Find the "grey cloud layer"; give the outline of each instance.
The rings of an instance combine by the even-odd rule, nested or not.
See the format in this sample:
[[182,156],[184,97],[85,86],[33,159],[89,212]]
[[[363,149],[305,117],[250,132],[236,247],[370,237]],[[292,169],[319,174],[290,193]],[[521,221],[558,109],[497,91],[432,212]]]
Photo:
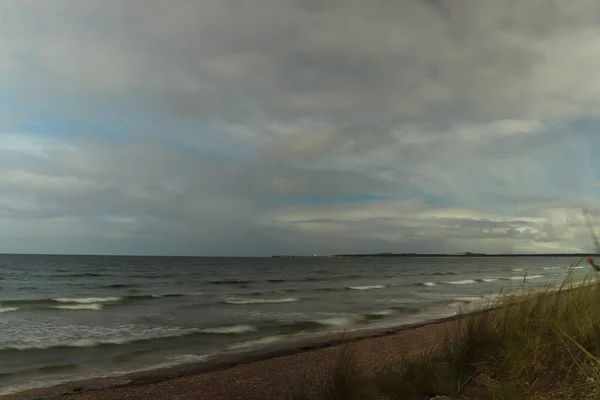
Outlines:
[[18,3],[2,5],[7,16],[4,30],[7,35],[4,63],[16,76],[23,72],[22,57],[28,57],[45,73],[28,85],[53,82],[76,91],[123,92],[143,88],[169,112],[187,113],[247,122],[254,118],[289,120],[320,117],[338,127],[363,123],[387,127],[406,121],[489,120],[570,115],[575,107],[590,106],[596,84],[585,87],[576,84],[592,74],[592,47],[600,18],[595,2],[507,1],[398,1],[333,1],[324,5],[298,0],[244,2],[237,0],[198,2],[181,0],[174,3],[151,1],[93,5],[68,0],[29,9]]
[[[0,83],[38,113],[52,113],[62,106],[53,102],[54,96],[77,106],[71,111],[60,110],[102,126],[118,125],[118,105],[126,104],[129,119],[157,122],[119,132],[124,142],[98,137],[98,132],[75,132],[56,142],[40,143],[44,156],[0,144],[0,215],[22,238],[35,237],[38,242],[56,231],[54,248],[66,247],[74,235],[87,238],[78,247],[95,240],[102,251],[176,251],[190,253],[227,253],[232,247],[244,254],[281,251],[295,252],[405,249],[453,251],[477,249],[574,249],[588,246],[578,218],[567,223],[548,217],[547,207],[569,214],[573,209],[554,205],[549,187],[553,179],[565,188],[566,179],[551,175],[548,166],[585,146],[552,134],[565,119],[599,116],[597,68],[600,10],[595,1],[572,2],[531,0],[405,1],[222,0],[218,1],[105,1],[100,5],[65,0],[46,3],[8,2],[0,5],[5,21],[0,27]],[[334,206],[324,216],[321,205],[298,205],[304,198],[317,195],[358,196],[366,194],[414,199],[420,211],[441,214],[459,205],[470,210],[464,217],[422,215],[418,222],[406,218],[415,210],[374,202]],[[527,196],[549,199],[545,206],[518,209],[514,199]],[[12,127],[15,119],[31,117],[14,110],[0,114],[0,126]],[[232,158],[210,155],[210,146],[216,143],[231,152]],[[497,211],[508,220],[491,224],[484,218]],[[574,163],[589,170],[591,165],[581,158]],[[438,199],[439,205],[423,204],[431,198]]]

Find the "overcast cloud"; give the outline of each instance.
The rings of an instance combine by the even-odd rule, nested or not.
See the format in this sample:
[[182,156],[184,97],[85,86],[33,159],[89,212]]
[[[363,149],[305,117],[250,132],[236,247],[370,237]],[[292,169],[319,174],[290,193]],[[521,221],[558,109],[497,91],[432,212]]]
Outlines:
[[25,1],[4,1],[0,3],[0,252],[53,253],[226,255],[325,254],[344,252],[550,252],[593,251],[593,245],[582,221],[581,204],[599,212],[600,78],[600,8],[596,1],[526,0],[338,0],[235,0]]

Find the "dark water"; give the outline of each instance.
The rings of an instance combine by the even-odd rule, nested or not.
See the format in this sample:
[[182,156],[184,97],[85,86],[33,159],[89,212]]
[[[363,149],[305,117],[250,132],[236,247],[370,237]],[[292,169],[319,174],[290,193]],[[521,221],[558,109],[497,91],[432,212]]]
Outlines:
[[[0,256],[0,395],[75,379],[104,376],[201,360],[229,351],[237,351],[282,340],[325,332],[358,329],[380,325],[394,325],[454,314],[462,306],[482,296],[519,289],[524,283],[528,286],[560,283],[567,275],[570,264],[578,260],[566,258],[381,258],[334,259],[330,258],[188,258],[68,256],[6,256]],[[570,272],[576,281],[592,274],[589,268],[581,265]]]

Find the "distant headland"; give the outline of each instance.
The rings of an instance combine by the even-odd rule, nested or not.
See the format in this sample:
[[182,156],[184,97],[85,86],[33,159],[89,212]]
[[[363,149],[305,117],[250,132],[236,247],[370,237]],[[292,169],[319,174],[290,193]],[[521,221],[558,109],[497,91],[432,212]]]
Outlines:
[[355,257],[588,257],[586,256],[596,255],[592,253],[509,253],[483,253],[462,252],[458,253],[438,253],[434,254],[412,253],[376,253],[354,254],[335,254],[331,257],[348,257],[346,258]]
[[[596,253],[476,253],[470,252],[448,253],[397,253],[387,252],[385,253],[368,253],[346,254],[340,254],[324,255],[320,257],[348,258],[371,257],[405,257],[410,258],[421,257],[425,258],[438,257],[504,257],[508,258],[523,257],[581,257],[596,256]],[[275,255],[272,255],[273,258],[282,258],[315,257],[313,256]]]

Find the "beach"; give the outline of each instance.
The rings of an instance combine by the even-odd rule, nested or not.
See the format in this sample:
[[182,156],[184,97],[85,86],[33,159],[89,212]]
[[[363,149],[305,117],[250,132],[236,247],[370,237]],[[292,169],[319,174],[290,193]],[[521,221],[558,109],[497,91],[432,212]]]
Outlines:
[[[420,360],[427,354],[443,354],[444,344],[450,343],[446,339],[451,338],[464,329],[473,329],[481,334],[486,333],[470,323],[479,319],[489,329],[490,322],[503,320],[510,313],[520,321],[511,328],[526,332],[527,317],[523,317],[534,309],[545,307],[547,313],[564,313],[565,317],[558,316],[559,323],[563,318],[571,318],[583,299],[596,303],[599,293],[597,284],[590,280],[585,286],[575,285],[556,291],[531,291],[515,295],[507,295],[493,303],[468,312],[445,318],[387,329],[378,329],[347,332],[300,342],[266,346],[262,349],[226,356],[204,363],[191,363],[170,368],[151,370],[109,378],[74,382],[50,388],[29,390],[15,395],[0,396],[0,400],[29,400],[38,399],[77,400],[198,399],[251,400],[274,399],[295,399],[294,392],[300,388],[305,388],[302,399],[321,399],[320,395],[339,365],[343,354],[352,355],[361,374],[372,377],[387,367],[403,365],[408,360]],[[588,311],[587,322],[593,322],[589,318],[597,314]]]
[[66,385],[50,389],[41,389],[24,392],[18,395],[2,396],[1,400],[15,400],[39,398],[58,398],[62,400],[173,399],[228,399],[289,399],[293,388],[307,384],[315,390],[322,386],[324,378],[332,371],[343,348],[347,346],[350,351],[358,356],[361,368],[375,372],[380,368],[404,357],[420,354],[424,349],[431,348],[438,343],[454,325],[457,317],[450,317],[441,320],[370,333],[339,335],[326,342],[306,344],[306,348],[272,350],[263,354],[246,354],[243,358],[223,361],[214,365],[193,366],[189,365],[151,373],[135,374],[117,379],[97,380]]
[[[590,273],[582,266],[569,267],[576,259],[546,257],[532,258],[461,258],[343,259],[312,257],[303,259],[45,256],[3,256],[3,289],[0,293],[0,395],[44,393],[102,386],[152,387],[160,382],[178,382],[183,379],[217,390],[221,380],[237,383],[226,385],[229,391],[250,383],[250,378],[216,378],[215,384],[207,378],[237,365],[263,365],[266,359],[281,360],[313,351],[325,361],[289,361],[301,377],[305,373],[303,365],[323,372],[331,360],[330,350],[321,350],[346,338],[369,337],[361,342],[367,348],[374,337],[406,336],[411,329],[429,329],[422,326],[477,308],[483,299],[491,300],[501,294],[559,284],[570,274],[578,282]],[[281,386],[276,380],[280,367],[274,366],[255,376],[274,376],[268,390]],[[382,362],[393,351],[366,357],[369,363]],[[400,349],[422,346],[403,339]],[[374,347],[386,349],[396,346],[382,344]]]

